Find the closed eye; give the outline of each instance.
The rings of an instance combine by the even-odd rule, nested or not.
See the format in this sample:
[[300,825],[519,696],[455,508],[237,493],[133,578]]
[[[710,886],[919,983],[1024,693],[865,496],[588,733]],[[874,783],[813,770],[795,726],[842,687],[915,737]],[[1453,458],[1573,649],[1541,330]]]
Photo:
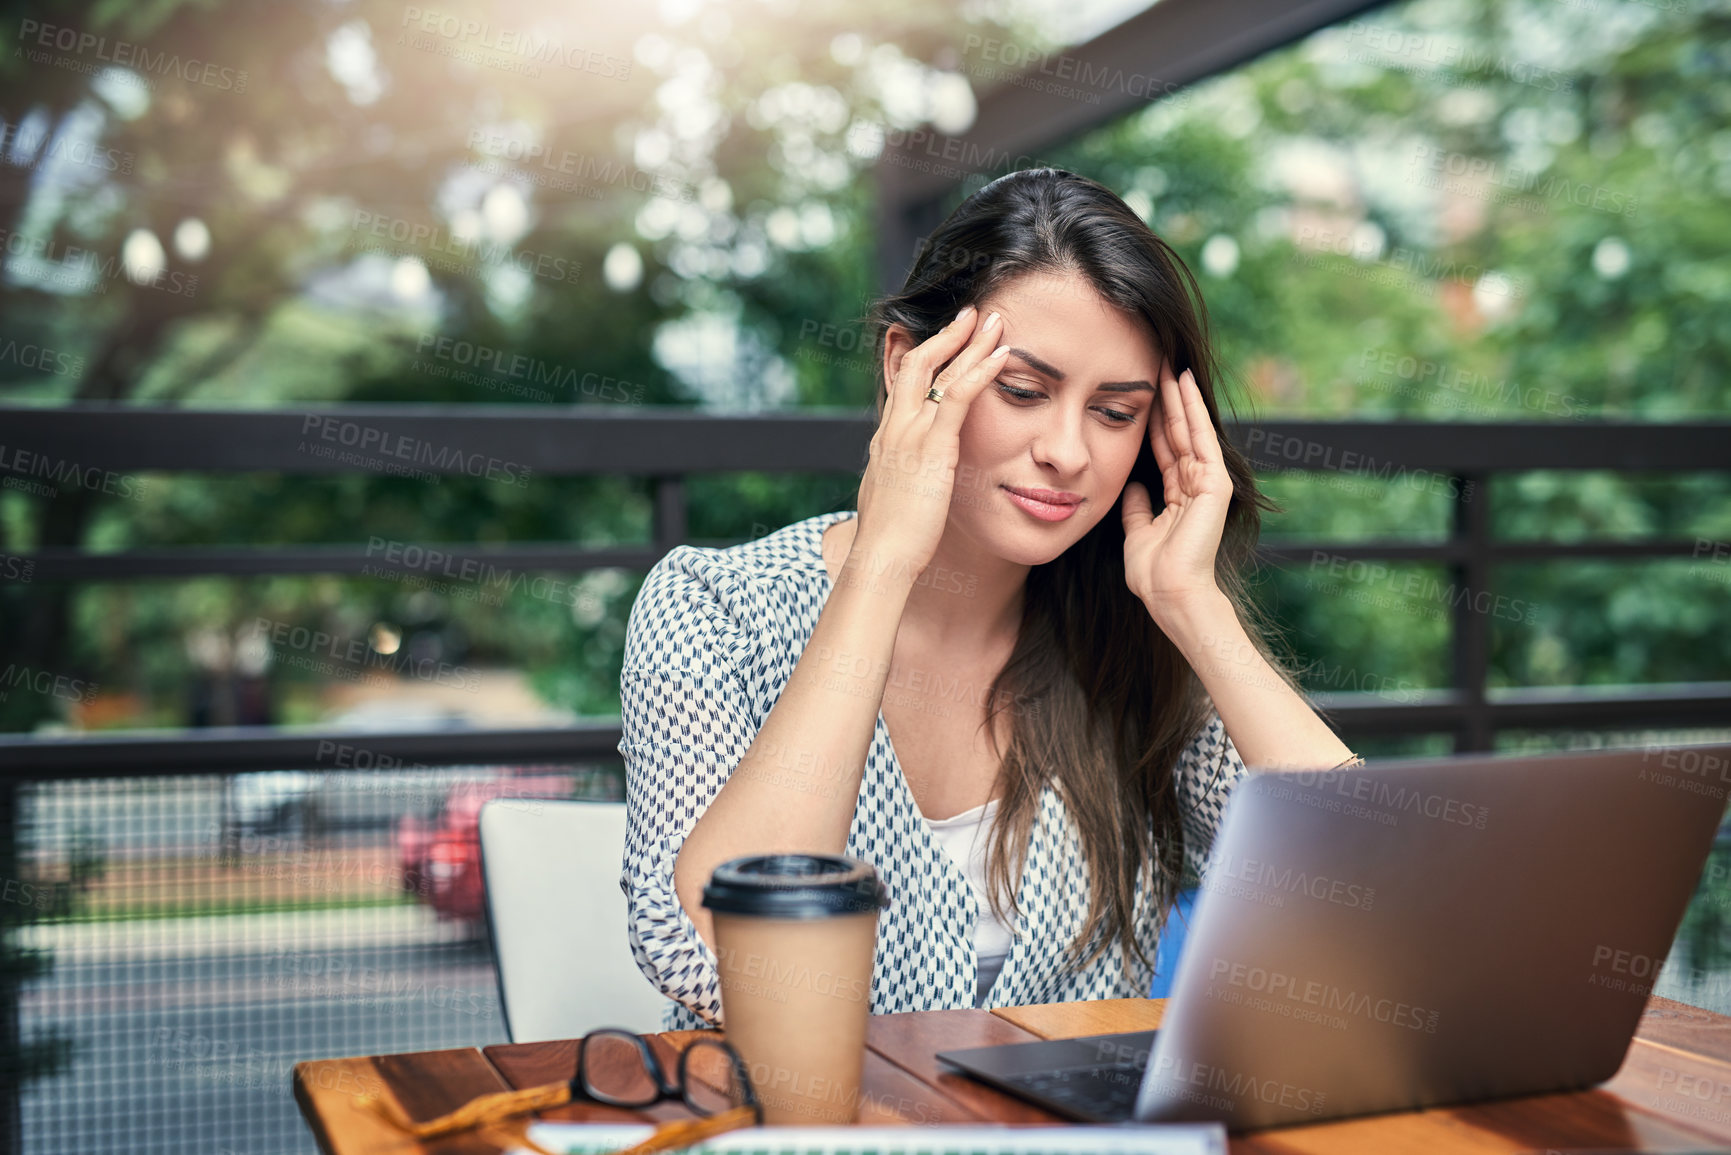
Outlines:
[[[1104,414],[1115,424],[1125,425],[1134,423],[1138,417],[1136,413],[1129,413],[1107,406],[1096,406],[1095,411]],[[1020,389],[999,381],[997,385],[1000,392],[1020,400],[1030,400],[1039,398],[1044,395],[1037,392]]]

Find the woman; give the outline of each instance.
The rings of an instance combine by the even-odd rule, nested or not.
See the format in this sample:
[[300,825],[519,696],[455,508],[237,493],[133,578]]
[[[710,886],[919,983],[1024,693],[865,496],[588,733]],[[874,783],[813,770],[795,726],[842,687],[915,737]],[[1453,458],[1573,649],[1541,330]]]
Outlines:
[[649,574],[631,613],[621,686],[629,821],[624,870],[633,951],[646,976],[673,999],[668,1028],[720,1023],[712,928],[700,894],[715,865],[741,855],[783,851],[847,853],[874,863],[893,897],[880,922],[871,1003],[873,1013],[1145,995],[1164,918],[1188,866],[1201,868],[1229,791],[1250,765],[1331,767],[1355,760],[1275,665],[1245,611],[1238,570],[1253,550],[1263,502],[1245,460],[1224,441],[1212,388],[1217,374],[1197,285],[1178,257],[1112,192],[1070,172],[1043,168],[1009,174],[974,193],[934,234],[902,289],[874,310],[881,369],[877,424],[855,511],[822,514],[731,549],[675,548]]

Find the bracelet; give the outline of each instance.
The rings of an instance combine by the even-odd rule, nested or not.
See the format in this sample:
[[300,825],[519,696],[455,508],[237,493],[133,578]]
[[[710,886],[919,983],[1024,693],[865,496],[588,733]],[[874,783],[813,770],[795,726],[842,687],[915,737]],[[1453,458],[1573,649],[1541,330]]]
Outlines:
[[1365,759],[1355,753],[1351,753],[1350,757],[1342,762],[1331,768],[1335,770],[1365,765]]

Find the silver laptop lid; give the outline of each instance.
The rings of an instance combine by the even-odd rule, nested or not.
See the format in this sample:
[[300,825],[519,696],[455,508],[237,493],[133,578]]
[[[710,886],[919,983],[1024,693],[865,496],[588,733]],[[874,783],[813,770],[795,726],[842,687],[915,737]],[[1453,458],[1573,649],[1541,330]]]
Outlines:
[[1234,1130],[1596,1084],[1616,1073],[1698,879],[1731,791],[1731,746],[1394,762],[1348,770],[1256,774],[1237,785],[1216,840],[1136,1110],[1139,1121],[1222,1119]]

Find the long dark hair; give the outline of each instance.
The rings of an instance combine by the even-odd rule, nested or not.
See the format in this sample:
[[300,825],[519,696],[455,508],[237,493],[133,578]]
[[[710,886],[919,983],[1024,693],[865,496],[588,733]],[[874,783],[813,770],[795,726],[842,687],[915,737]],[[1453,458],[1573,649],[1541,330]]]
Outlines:
[[[1150,882],[1157,933],[1184,878],[1185,846],[1175,769],[1179,756],[1206,724],[1211,706],[1196,674],[1125,583],[1121,507],[1116,503],[1085,536],[1053,561],[1029,568],[1019,640],[987,696],[987,727],[995,753],[1003,759],[1003,792],[986,860],[992,909],[1005,918],[999,896],[1008,894],[1011,911],[1042,789],[1054,785],[1077,825],[1090,880],[1088,916],[1070,951],[1078,966],[1087,966],[1121,938],[1127,978],[1132,957],[1148,962],[1135,930],[1138,880]],[[901,291],[875,302],[869,320],[876,334],[879,418],[885,396],[884,347],[891,325],[904,328],[917,344],[933,335],[966,304],[977,304],[1021,276],[1037,272],[1080,273],[1105,300],[1145,327],[1175,374],[1191,369],[1215,427],[1234,486],[1215,574],[1254,641],[1279,671],[1243,588],[1242,570],[1252,560],[1263,510],[1276,508],[1258,491],[1250,464],[1226,440],[1214,392],[1219,374],[1199,285],[1180,257],[1110,189],[1066,170],[1040,168],[1009,173],[972,194],[927,238]],[[1157,512],[1163,505],[1161,473],[1145,436],[1129,478],[1145,484]],[[1010,711],[1009,748],[998,751],[995,716]]]

